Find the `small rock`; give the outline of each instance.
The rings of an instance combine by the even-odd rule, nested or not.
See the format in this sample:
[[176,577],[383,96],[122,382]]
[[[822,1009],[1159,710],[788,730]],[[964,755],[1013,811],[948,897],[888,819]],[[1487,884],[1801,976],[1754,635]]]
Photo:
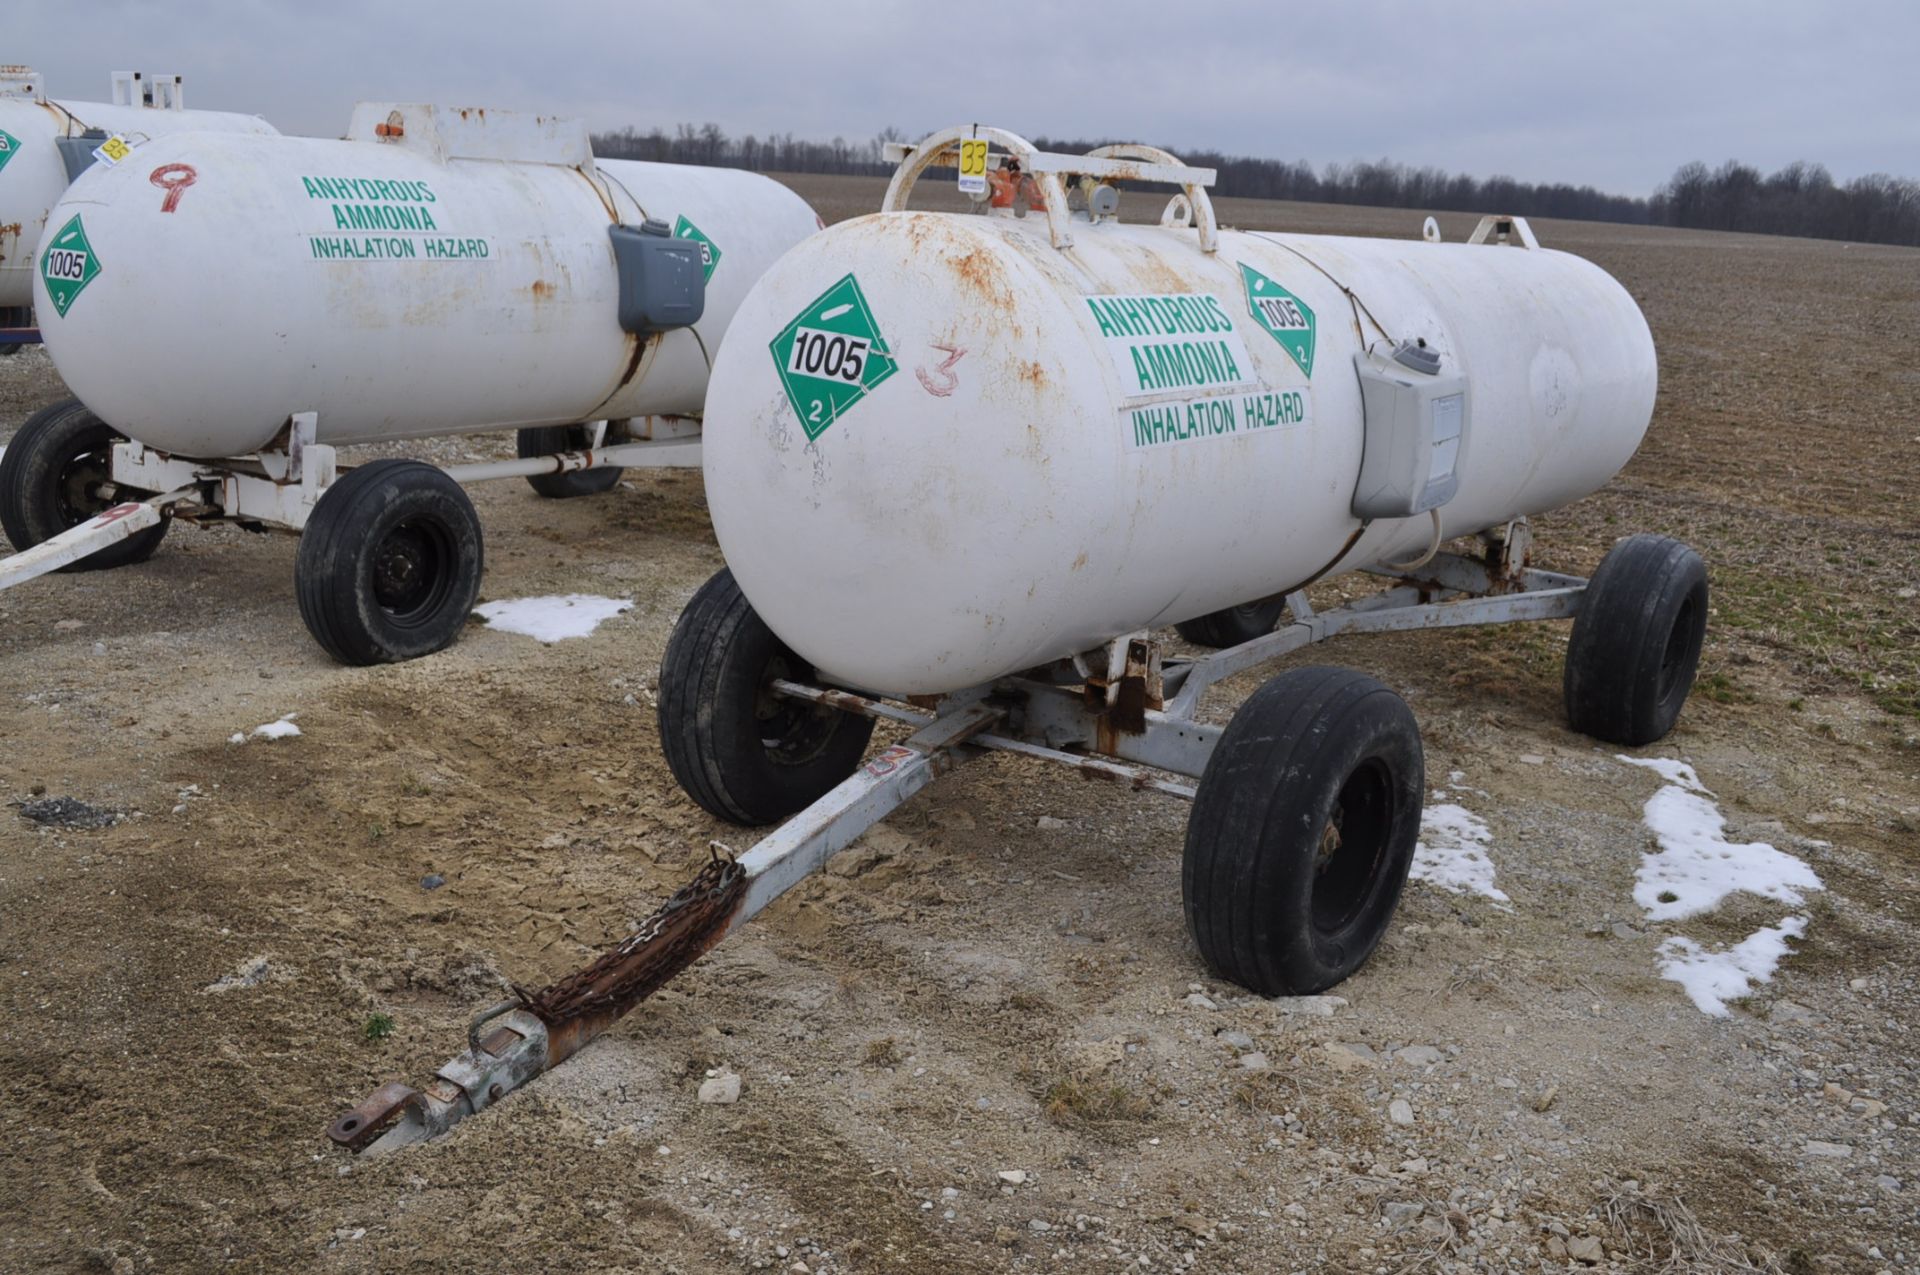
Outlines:
[[1028,1174],[1022,1170],[1006,1170],[998,1172],[997,1176],[1000,1181],[1010,1185],[1017,1186],[1025,1184],[1028,1179]]
[[1817,1021],[1818,1015],[1806,1006],[1790,1001],[1782,1000],[1773,1003],[1769,1016],[1771,1021],[1779,1023],[1811,1023]]
[[1829,1082],[1824,1085],[1822,1092],[1827,1099],[1843,1104],[1850,1103],[1853,1099],[1853,1092],[1834,1082]]
[[1882,1174],[1876,1176],[1874,1180],[1876,1186],[1884,1192],[1896,1193],[1901,1190],[1902,1184],[1900,1179],[1891,1175]]
[[1279,997],[1269,999],[1268,1004],[1282,1014],[1316,1017],[1331,1017],[1340,1009],[1350,1004],[1345,997],[1331,995],[1315,995],[1311,996]]
[[1880,1118],[1887,1110],[1885,1103],[1877,1100],[1855,1098],[1850,1105],[1850,1109],[1868,1120]]
[[1376,1067],[1379,1060],[1377,1053],[1365,1044],[1326,1042],[1321,1045],[1321,1057],[1338,1071],[1345,1071]]
[[1395,1051],[1393,1055],[1400,1062],[1415,1066],[1427,1066],[1439,1064],[1445,1057],[1441,1050],[1431,1045],[1410,1045]]
[[1419,1202],[1389,1201],[1382,1204],[1382,1213],[1390,1226],[1397,1229],[1417,1219],[1424,1212],[1424,1206]]
[[116,821],[117,812],[101,807],[96,807],[70,797],[62,796],[29,801],[19,806],[20,815],[33,822],[48,826],[76,828],[102,828],[110,826]]
[[423,890],[431,891],[442,887],[445,883],[445,877],[437,872],[425,876],[421,879],[420,886]]
[[698,1102],[710,1104],[732,1104],[738,1100],[741,1092],[741,1078],[737,1074],[727,1073],[701,1082],[698,1091]]
[[1394,1099],[1389,1105],[1388,1112],[1391,1123],[1402,1126],[1411,1126],[1414,1122],[1414,1114],[1409,1102],[1404,1099]]
[[1541,765],[1545,763],[1546,759],[1543,755],[1535,754],[1520,754],[1517,759],[1520,763],[1530,765]]
[[942,1189],[941,1194],[942,1200],[952,1200],[958,1198],[961,1192],[956,1188],[950,1186]]
[[1564,1240],[1557,1236],[1552,1236],[1547,1243],[1547,1250],[1550,1256],[1556,1259],[1563,1259],[1567,1257],[1567,1248]]
[[1425,1157],[1417,1157],[1401,1162],[1399,1167],[1402,1172],[1413,1174],[1426,1174],[1429,1169],[1429,1163]]
[[1239,1031],[1225,1031],[1218,1034],[1217,1038],[1223,1043],[1235,1049],[1243,1051],[1251,1051],[1255,1045],[1253,1038],[1247,1033]]
[[1849,985],[1850,989],[1856,991],[1865,991],[1869,986],[1869,981],[1863,977],[1858,977],[1850,980]]
[[1807,1140],[1803,1152],[1805,1156],[1843,1159],[1852,1157],[1853,1148],[1847,1145],[1817,1140]]
[[1042,830],[1065,830],[1069,825],[1067,821],[1051,816],[1040,816],[1037,821],[1037,827]]
[[1190,1007],[1203,1010],[1215,1010],[1219,1007],[1216,1002],[1203,993],[1193,992],[1184,997],[1183,1003]]
[[1642,932],[1626,922],[1615,922],[1611,928],[1612,935],[1617,938],[1629,940],[1640,936]]
[[1269,1059],[1263,1052],[1253,1051],[1241,1055],[1237,1061],[1241,1068],[1251,1071],[1264,1071],[1269,1069],[1270,1065]]
[[63,619],[55,622],[54,627],[57,632],[72,632],[84,627],[84,621],[76,619]]
[[1604,1259],[1604,1248],[1600,1239],[1592,1236],[1581,1236],[1568,1239],[1565,1244],[1567,1254],[1570,1258],[1589,1264],[1597,1264]]
[[1019,1241],[1020,1233],[1005,1224],[996,1226],[994,1234],[996,1242],[1004,1246],[1013,1246]]
[[1031,1231],[1036,1232],[1046,1232],[1052,1230],[1052,1225],[1044,1219],[1034,1218],[1029,1221],[1028,1226]]

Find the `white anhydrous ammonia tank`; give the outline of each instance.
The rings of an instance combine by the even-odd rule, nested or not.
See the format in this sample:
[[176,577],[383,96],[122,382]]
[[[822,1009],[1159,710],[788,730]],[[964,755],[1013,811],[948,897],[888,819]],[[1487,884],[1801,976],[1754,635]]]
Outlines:
[[[776,181],[734,170],[593,159],[582,123],[475,109],[361,104],[346,140],[195,135],[154,140],[116,168],[85,173],[57,206],[41,256],[77,249],[85,260],[43,260],[34,285],[46,344],[65,382],[100,417],[147,446],[189,457],[239,456],[268,444],[294,412],[316,411],[319,442],[337,444],[652,415],[698,415],[719,338],[757,275],[821,224],[809,205]],[[704,247],[705,313],[696,325],[641,337],[619,325],[620,285],[608,228],[654,219]]]
[[1070,247],[1054,248],[1045,221],[893,210],[838,224],[799,246],[763,278],[737,314],[708,399],[704,475],[717,537],[743,592],[772,630],[831,681],[892,693],[946,693],[1097,646],[1111,638],[1267,597],[1336,571],[1421,556],[1435,530],[1428,513],[1363,521],[1353,511],[1365,435],[1357,353],[1421,339],[1467,382],[1456,494],[1439,511],[1449,538],[1557,507],[1598,489],[1629,460],[1649,424],[1656,386],[1655,348],[1635,301],[1602,269],[1566,253],[1515,247],[1223,231],[1210,255],[1193,229],[1074,221]]
[[[52,208],[70,184],[69,170],[58,143],[61,138],[81,139],[92,131],[121,136],[134,144],[180,132],[222,132],[261,136],[275,135],[276,130],[263,119],[251,115],[142,105],[46,99],[31,90],[17,94],[0,92],[0,309],[31,305],[35,251]],[[86,142],[89,152],[99,141]]]

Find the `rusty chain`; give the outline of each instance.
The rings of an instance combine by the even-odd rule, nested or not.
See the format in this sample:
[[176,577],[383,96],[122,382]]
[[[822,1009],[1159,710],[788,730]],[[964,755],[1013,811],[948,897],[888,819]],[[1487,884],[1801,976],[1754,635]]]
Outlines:
[[647,997],[702,955],[718,938],[744,889],[746,874],[727,849],[715,842],[710,844],[710,860],[690,883],[674,893],[624,940],[589,965],[532,994],[517,986],[513,987],[523,1006],[551,1027],[600,1011],[622,1014]]

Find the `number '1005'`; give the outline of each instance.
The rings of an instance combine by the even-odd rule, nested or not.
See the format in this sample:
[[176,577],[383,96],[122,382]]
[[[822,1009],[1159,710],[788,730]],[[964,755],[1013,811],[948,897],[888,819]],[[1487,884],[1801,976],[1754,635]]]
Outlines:
[[789,371],[810,376],[841,380],[850,383],[858,383],[862,375],[869,344],[867,339],[811,330],[803,330],[796,336]]
[[84,277],[88,257],[85,253],[63,250],[53,250],[48,257],[46,272],[49,278],[76,281]]

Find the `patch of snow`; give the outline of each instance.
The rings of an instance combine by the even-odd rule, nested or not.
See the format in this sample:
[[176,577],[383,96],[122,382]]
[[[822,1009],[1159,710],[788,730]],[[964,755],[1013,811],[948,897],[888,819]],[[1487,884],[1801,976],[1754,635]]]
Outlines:
[[1729,1016],[1727,1001],[1748,995],[1757,986],[1769,982],[1782,959],[1793,952],[1789,941],[1803,937],[1808,922],[1805,916],[1789,916],[1775,926],[1764,927],[1732,947],[1714,952],[1686,937],[1667,938],[1659,948],[1661,976],[1680,984],[1701,1012],[1717,1017]]
[[484,603],[475,610],[493,628],[530,637],[545,643],[589,636],[602,622],[631,608],[633,601],[581,594],[571,594],[506,600]]
[[201,989],[203,993],[224,993],[257,986],[271,978],[271,973],[267,956],[261,955],[252,958],[245,962],[234,972],[223,976]]
[[288,713],[278,720],[260,725],[245,733],[237,732],[230,736],[228,742],[235,745],[244,744],[251,738],[258,738],[271,740],[298,736],[303,733],[293,720],[299,713]]
[[1724,818],[1691,765],[1667,759],[1642,759],[1620,756],[1620,761],[1654,770],[1669,781],[1643,806],[1643,819],[1660,844],[1660,851],[1644,855],[1636,874],[1634,899],[1653,921],[1679,919],[1715,909],[1729,894],[1744,891],[1797,907],[1805,903],[1805,892],[1824,889],[1822,881],[1807,863],[1764,842],[1736,843],[1726,840]]
[[1507,906],[1511,899],[1494,885],[1495,869],[1486,852],[1491,842],[1491,831],[1483,820],[1458,804],[1426,805],[1422,813],[1421,828],[1410,876],[1453,892],[1479,894]]

